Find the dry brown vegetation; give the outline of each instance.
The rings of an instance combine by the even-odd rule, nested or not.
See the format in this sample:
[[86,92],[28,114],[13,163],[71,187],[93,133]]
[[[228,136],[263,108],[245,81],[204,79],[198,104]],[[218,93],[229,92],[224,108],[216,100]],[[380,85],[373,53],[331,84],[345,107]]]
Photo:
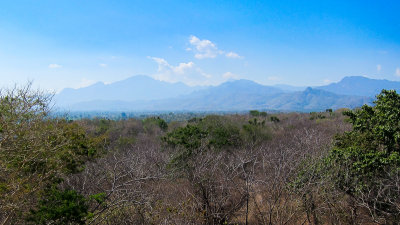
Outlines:
[[[1,97],[0,182],[0,224],[229,224],[396,224],[399,212],[399,182],[398,170],[393,171],[392,161],[396,162],[398,142],[391,142],[396,154],[384,159],[377,182],[369,186],[364,184],[370,180],[352,182],[350,175],[356,173],[346,163],[347,157],[343,162],[334,160],[342,154],[332,155],[332,148],[356,142],[372,148],[384,148],[381,143],[368,143],[372,136],[351,136],[352,126],[341,112],[267,114],[253,111],[248,115],[207,116],[203,118],[194,118],[188,121],[167,123],[159,118],[115,120],[97,119],[70,121],[48,117],[47,99],[40,93],[31,93],[29,88],[9,93]],[[366,174],[352,177],[372,176],[369,169]],[[347,133],[339,138],[334,135]]]
[[[239,115],[206,117],[203,121],[221,121],[228,127],[237,129],[243,138],[242,143],[233,146],[227,145],[217,149],[207,144],[210,137],[204,137],[199,145],[194,149],[197,153],[191,156],[189,168],[171,168],[170,163],[181,146],[177,145],[173,146],[165,144],[160,138],[174,130],[163,131],[157,126],[147,126],[143,122],[132,119],[121,121],[110,121],[105,131],[110,139],[106,155],[88,164],[83,172],[66,178],[63,184],[64,188],[72,188],[86,196],[98,193],[106,193],[105,202],[100,205],[92,205],[94,214],[89,223],[122,224],[246,224],[285,224],[301,224],[316,223],[312,217],[330,217],[330,212],[323,210],[325,203],[321,203],[321,209],[309,205],[308,193],[315,191],[305,188],[299,193],[291,188],[290,183],[296,175],[301,164],[309,160],[317,159],[325,155],[331,146],[334,135],[351,129],[340,113],[322,113],[327,118],[313,119],[311,114],[292,113],[275,115],[280,122],[271,122],[268,118]],[[99,131],[98,125],[100,121],[88,121],[78,121],[91,132],[95,133]],[[251,135],[243,133],[242,127],[256,119],[260,129],[252,131]],[[180,123],[177,127],[185,127],[188,123]]]

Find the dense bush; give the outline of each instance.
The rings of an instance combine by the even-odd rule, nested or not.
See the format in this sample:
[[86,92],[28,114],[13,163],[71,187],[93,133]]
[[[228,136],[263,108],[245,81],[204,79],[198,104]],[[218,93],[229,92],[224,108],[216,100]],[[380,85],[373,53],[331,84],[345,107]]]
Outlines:
[[[336,208],[343,207],[347,209],[346,213],[337,209],[336,213],[344,213],[341,217],[335,217],[336,222],[355,223],[373,223],[396,224],[400,218],[399,206],[400,202],[399,184],[400,158],[400,96],[394,91],[384,90],[378,95],[373,107],[365,105],[359,109],[343,112],[348,116],[348,120],[352,125],[353,129],[337,136],[334,146],[327,156],[310,164],[306,164],[304,169],[299,174],[298,179],[294,183],[303,193],[309,208],[307,210],[313,213],[314,221],[321,220],[325,215],[317,212],[318,206],[317,200],[332,204]],[[318,196],[312,196],[312,192],[316,193],[320,192],[325,194]],[[325,207],[323,203],[320,207]]]
[[388,91],[384,90],[378,96],[374,106],[370,106],[364,105],[361,109],[345,112],[353,126],[353,130],[337,137],[337,143],[326,160],[329,171],[335,183],[335,187],[352,197],[359,204],[366,208],[377,222],[392,223],[400,219],[399,208],[400,200],[399,185],[397,181],[398,174],[400,170],[400,96],[394,91]]
[[60,224],[58,225],[67,224],[85,224],[85,220],[89,213],[89,207],[86,198],[73,190],[66,190],[62,191],[53,186],[51,188],[44,190],[44,193],[38,204],[37,209],[32,209],[29,216],[27,218],[27,222],[34,224]]
[[59,183],[64,176],[82,171],[85,162],[95,157],[102,147],[101,140],[89,137],[83,127],[75,123],[71,123],[63,119],[49,118],[49,106],[51,98],[43,93],[32,91],[29,85],[23,88],[17,88],[10,90],[3,90],[0,96],[0,192],[0,220],[4,225],[8,222],[20,223],[29,209],[35,209],[40,194],[47,186]]

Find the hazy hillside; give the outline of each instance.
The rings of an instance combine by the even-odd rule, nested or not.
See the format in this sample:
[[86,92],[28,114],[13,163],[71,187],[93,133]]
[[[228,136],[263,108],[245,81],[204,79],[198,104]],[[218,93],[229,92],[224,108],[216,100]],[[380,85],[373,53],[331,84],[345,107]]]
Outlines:
[[215,87],[211,87],[203,90],[199,90],[187,95],[175,98],[160,100],[147,101],[143,100],[130,102],[99,100],[78,103],[71,106],[70,110],[240,110],[257,107],[258,108],[262,108],[266,98],[270,98],[270,97],[283,92],[283,91],[277,88],[266,86],[247,80],[239,80],[235,81],[230,81]]
[[302,86],[295,86],[283,84],[277,84],[273,86],[287,92],[302,91],[306,89],[308,87]]
[[198,90],[205,87],[190,87],[182,83],[171,83],[155,80],[147,76],[140,75],[134,76],[124,80],[109,84],[105,84],[100,82],[87,87],[76,89],[69,88],[65,89],[55,96],[56,103],[60,106],[70,105],[81,102],[97,100],[129,101],[146,100],[150,100],[176,97],[184,94],[188,94],[196,90]]
[[372,103],[372,98],[359,96],[339,95],[331,92],[315,89],[309,87],[306,90],[299,92],[288,93],[277,96],[272,99],[268,99],[266,105],[271,109],[283,110],[294,111],[319,111],[324,110],[328,108],[336,109],[341,108],[353,108],[358,107],[364,104],[368,104]]
[[372,79],[361,76],[352,76],[343,78],[340,82],[329,84],[330,85],[315,87],[322,90],[328,91],[339,94],[347,95],[351,95],[364,96],[373,97],[378,94],[379,94],[382,89],[393,89],[399,92],[400,90],[400,82],[385,80]]
[[71,110],[81,111],[90,110],[110,110],[133,111],[150,110],[148,111],[161,110],[166,110],[212,111],[214,110],[225,111],[236,110],[259,109],[279,110],[288,111],[318,111],[330,108],[335,109],[345,107],[352,108],[373,102],[370,98],[366,97],[338,95],[330,92],[309,88],[304,91],[287,93],[275,88],[261,85],[247,80],[241,80],[237,81],[224,83],[219,86],[195,92],[189,95],[177,98],[161,100],[128,102],[118,101],[93,101],[76,104],[71,107]]
[[81,89],[66,89],[56,96],[57,105],[65,109],[75,111],[96,110],[133,111],[186,110],[217,111],[246,110],[251,109],[293,111],[316,111],[331,108],[335,109],[344,107],[353,108],[372,103],[371,99],[383,89],[394,89],[400,92],[400,82],[371,79],[357,76],[351,77],[346,77],[339,82],[324,86],[305,88],[286,85],[265,86],[249,80],[236,80],[223,83],[217,86],[203,87],[199,86],[191,87],[181,83],[169,83],[155,80],[146,76],[135,76],[125,80],[107,85],[100,83]]

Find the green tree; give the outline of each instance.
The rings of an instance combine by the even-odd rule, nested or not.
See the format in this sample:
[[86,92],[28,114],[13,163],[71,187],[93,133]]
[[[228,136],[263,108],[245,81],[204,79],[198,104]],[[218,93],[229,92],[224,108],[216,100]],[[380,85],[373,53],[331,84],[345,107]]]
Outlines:
[[30,214],[27,219],[27,222],[34,224],[60,224],[58,225],[67,224],[85,224],[85,220],[89,213],[89,205],[87,199],[82,195],[81,195],[74,190],[64,190],[62,191],[54,186],[45,190],[44,194],[39,202],[37,209],[31,210]]
[[[198,121],[193,121],[185,126],[176,129],[166,134],[163,138],[164,142],[170,147],[171,157],[167,167],[174,173],[170,174],[180,180],[186,179],[190,188],[188,190],[193,199],[195,208],[202,217],[204,224],[228,224],[235,213],[243,207],[247,194],[243,189],[237,187],[246,183],[243,179],[235,179],[231,177],[243,177],[237,174],[244,172],[240,166],[242,161],[232,159],[239,153],[235,151],[242,144],[242,140],[240,127],[231,120],[221,116],[208,116],[203,119]],[[225,161],[222,167],[221,160]]]
[[249,113],[250,115],[255,117],[260,116],[260,112],[257,110],[250,110]]
[[398,182],[400,167],[400,95],[394,91],[382,90],[374,102],[374,106],[365,105],[360,108],[353,111],[348,111],[343,114],[349,116],[349,121],[353,126],[353,130],[337,137],[335,146],[331,151],[329,155],[324,161],[324,169],[321,170],[325,177],[332,181],[335,188],[351,198],[359,205],[367,208],[375,222],[382,223],[393,224],[400,220],[400,198],[399,194],[400,186]]
[[267,117],[268,115],[268,113],[263,111],[262,113],[261,111],[259,115],[262,117]]
[[191,157],[194,157],[202,151],[207,150],[218,151],[225,150],[229,150],[230,147],[237,147],[241,145],[243,140],[241,136],[240,129],[233,123],[227,119],[221,116],[208,116],[196,123],[191,123],[183,127],[178,128],[166,134],[163,138],[164,143],[169,145],[175,147],[176,151],[173,158],[172,157],[171,165],[179,165],[183,164],[187,166]]
[[144,119],[143,122],[145,129],[150,129],[151,126],[154,125],[158,126],[162,131],[167,131],[168,127],[168,126],[167,122],[159,117],[151,117]]
[[81,171],[86,161],[95,156],[99,146],[96,141],[88,136],[83,128],[76,123],[71,123],[63,119],[52,118],[50,108],[51,96],[39,91],[33,91],[28,85],[22,88],[16,88],[9,90],[2,90],[0,97],[0,224],[7,224],[10,220],[20,224],[23,216],[30,209],[35,207],[40,194],[47,186],[59,183],[65,175]]

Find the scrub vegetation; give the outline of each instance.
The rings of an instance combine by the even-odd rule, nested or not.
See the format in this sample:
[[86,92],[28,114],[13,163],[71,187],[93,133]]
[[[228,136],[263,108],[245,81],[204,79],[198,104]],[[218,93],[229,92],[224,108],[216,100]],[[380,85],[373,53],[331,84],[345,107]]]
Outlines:
[[351,110],[336,110],[328,109],[323,112],[303,113],[270,113],[253,110],[246,114],[211,115],[176,121],[166,121],[156,116],[143,119],[124,118],[117,120],[98,118],[71,120],[51,116],[51,96],[31,89],[29,85],[25,87],[2,91],[0,97],[0,224],[396,224],[400,219],[400,96],[394,91],[383,90],[376,98],[374,105]]

